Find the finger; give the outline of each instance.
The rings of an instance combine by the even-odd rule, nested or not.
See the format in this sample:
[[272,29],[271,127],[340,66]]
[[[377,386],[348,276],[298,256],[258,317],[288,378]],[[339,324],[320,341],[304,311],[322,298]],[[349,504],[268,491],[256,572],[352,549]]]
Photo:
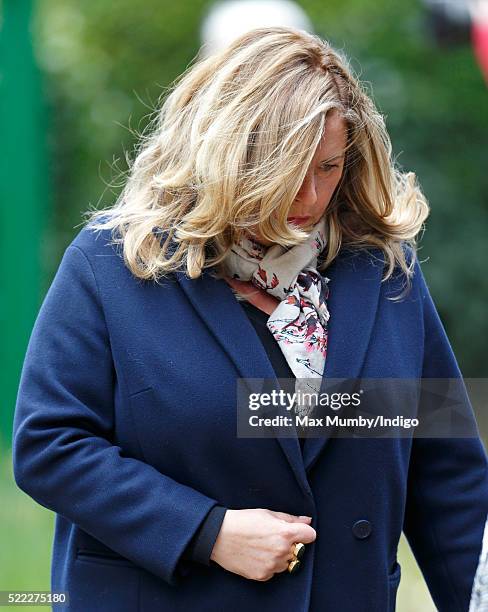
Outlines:
[[311,517],[294,515],[283,512],[276,511],[272,511],[274,515],[278,518],[287,522],[301,522],[306,523],[311,521]]
[[315,529],[308,525],[299,523],[294,523],[294,527],[292,537],[292,543],[301,542],[305,544],[315,541],[317,535]]
[[276,511],[272,511],[275,518],[288,522],[296,522],[297,518],[299,518],[294,515],[293,515],[283,512]]
[[292,559],[290,557],[290,560],[287,560],[281,563],[277,566],[277,572],[280,573],[288,570],[289,561]]
[[258,581],[264,582],[268,581],[272,578],[274,577],[274,573],[272,573],[263,578],[261,578],[255,579]]

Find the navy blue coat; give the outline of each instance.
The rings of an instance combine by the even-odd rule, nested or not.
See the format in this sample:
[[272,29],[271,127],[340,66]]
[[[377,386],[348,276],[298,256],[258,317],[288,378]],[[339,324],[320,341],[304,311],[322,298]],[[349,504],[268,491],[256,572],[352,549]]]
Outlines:
[[[439,611],[467,611],[488,507],[488,472],[486,452],[479,438],[401,438],[351,439],[328,437],[306,439],[303,458],[297,437],[257,439],[236,437],[236,377],[274,378],[275,374],[257,334],[227,284],[205,273],[196,281],[179,272],[160,284],[136,280],[108,241],[109,231],[96,234],[84,227],[68,247],[38,315],[23,366],[14,421],[13,454],[15,481],[33,500],[57,513],[52,559],[52,590],[69,592],[70,605],[63,610],[99,612],[207,611],[380,612],[393,610],[401,572],[396,550],[403,528]],[[400,277],[381,284],[383,262],[379,249],[352,254],[344,250],[328,269],[331,316],[325,378],[438,378],[462,376],[418,264],[410,293],[402,302],[387,300],[401,291]],[[220,504],[230,509],[261,508],[312,516],[318,539],[308,547],[299,573],[282,572],[265,582],[248,580],[211,562],[210,566],[181,558],[183,551],[213,506]]]

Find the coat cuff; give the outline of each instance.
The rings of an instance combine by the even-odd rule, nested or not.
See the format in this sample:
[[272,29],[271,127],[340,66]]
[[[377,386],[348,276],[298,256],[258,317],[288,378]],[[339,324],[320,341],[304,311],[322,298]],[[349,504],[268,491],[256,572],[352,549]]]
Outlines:
[[227,508],[216,504],[209,512],[199,528],[194,535],[183,553],[183,558],[202,563],[206,565],[210,565],[210,557],[216,540],[226,513]]

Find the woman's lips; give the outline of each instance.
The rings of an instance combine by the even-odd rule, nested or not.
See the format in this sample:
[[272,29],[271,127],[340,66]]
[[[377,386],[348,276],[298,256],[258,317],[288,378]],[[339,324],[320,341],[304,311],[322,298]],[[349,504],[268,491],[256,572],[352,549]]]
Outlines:
[[293,223],[297,225],[304,225],[308,223],[311,217],[309,216],[305,216],[307,217],[288,217],[287,220],[291,223]]

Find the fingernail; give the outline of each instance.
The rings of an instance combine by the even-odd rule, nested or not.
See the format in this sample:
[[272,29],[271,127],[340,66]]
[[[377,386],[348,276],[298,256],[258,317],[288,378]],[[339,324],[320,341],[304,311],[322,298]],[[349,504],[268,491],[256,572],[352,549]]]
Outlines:
[[303,515],[300,515],[299,518],[306,519],[310,519],[311,521],[312,517]]

